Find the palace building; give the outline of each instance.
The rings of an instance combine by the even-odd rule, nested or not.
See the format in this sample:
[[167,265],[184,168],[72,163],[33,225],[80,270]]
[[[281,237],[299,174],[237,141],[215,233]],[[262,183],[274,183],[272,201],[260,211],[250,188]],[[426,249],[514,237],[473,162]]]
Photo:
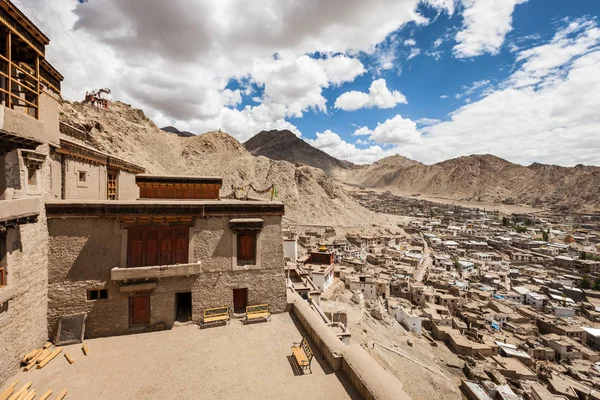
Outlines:
[[59,325],[75,316],[85,321],[83,334],[86,338],[142,332],[173,327],[176,321],[200,323],[206,308],[228,306],[232,313],[245,313],[245,306],[268,303],[272,313],[281,312],[286,306],[286,297],[281,219],[284,213],[284,204],[272,201],[220,199],[221,177],[147,175],[143,167],[93,148],[88,131],[59,121],[60,88],[63,77],[45,60],[45,48],[50,41],[31,21],[8,0],[0,0],[0,115],[0,350],[0,383],[15,372],[23,355],[45,343],[49,339],[58,342]]

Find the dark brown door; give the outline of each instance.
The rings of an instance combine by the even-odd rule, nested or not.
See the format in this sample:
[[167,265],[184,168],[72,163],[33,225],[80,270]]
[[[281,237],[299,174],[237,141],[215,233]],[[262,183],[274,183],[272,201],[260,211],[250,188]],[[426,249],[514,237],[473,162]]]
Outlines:
[[255,234],[239,234],[238,237],[238,259],[241,261],[247,261],[249,262],[255,259]]
[[130,229],[128,233],[129,239],[129,258],[128,267],[136,267],[143,266],[144,261],[143,256],[144,249],[143,242],[143,236],[144,232],[140,229]]
[[246,288],[242,288],[244,289],[233,289],[234,311],[236,313],[243,313],[246,311],[245,309],[247,305],[248,289]]
[[188,247],[189,242],[188,239],[188,235],[189,229],[186,227],[181,227],[177,228],[174,228],[174,263],[188,263]]
[[137,296],[130,298],[131,306],[131,325],[142,324],[148,324],[150,315],[150,296]]
[[169,265],[173,264],[173,228],[161,228],[161,237],[160,260],[160,265]]

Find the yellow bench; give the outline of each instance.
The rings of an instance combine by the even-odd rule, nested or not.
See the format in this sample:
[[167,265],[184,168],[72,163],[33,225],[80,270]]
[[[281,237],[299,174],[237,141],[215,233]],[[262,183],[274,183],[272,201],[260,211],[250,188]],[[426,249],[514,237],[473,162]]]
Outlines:
[[264,319],[270,321],[271,315],[269,309],[268,304],[260,304],[262,305],[246,306],[246,317],[245,322],[260,319]]
[[293,343],[292,349],[294,358],[298,364],[303,370],[308,368],[312,375],[311,362],[314,355],[312,351],[305,338],[302,338],[302,341],[299,343]]
[[229,323],[230,319],[229,310],[228,306],[219,307],[207,309],[204,310],[204,317],[201,323],[200,327],[202,328],[208,324],[213,324],[222,322],[226,324]]

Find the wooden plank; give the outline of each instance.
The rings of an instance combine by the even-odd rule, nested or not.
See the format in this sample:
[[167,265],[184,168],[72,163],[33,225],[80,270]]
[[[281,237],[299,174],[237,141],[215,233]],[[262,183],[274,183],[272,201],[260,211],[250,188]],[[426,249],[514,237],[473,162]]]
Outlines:
[[36,360],[36,364],[37,362],[38,364],[45,360],[46,358],[52,354],[52,349],[45,349]]
[[67,394],[67,390],[65,388],[63,391],[59,393],[59,394],[56,398],[55,400],[60,400],[64,399],[64,398],[66,395]]
[[53,392],[52,390],[49,390],[43,394],[40,398],[39,400],[44,400],[48,399]]
[[67,360],[70,364],[73,364],[74,362],[73,358],[67,353],[65,351],[64,355]]
[[6,52],[8,60],[7,67],[7,74],[9,78],[7,81],[7,91],[8,95],[6,101],[6,107],[10,109],[12,101],[12,95],[11,80],[10,78],[12,74],[12,56],[11,52],[12,48],[11,43],[11,33],[9,30],[6,37]]
[[34,400],[32,399],[36,396],[36,392],[35,391],[31,391],[28,395],[23,398],[23,400]]
[[28,391],[29,387],[31,387],[32,383],[32,381],[28,381],[25,385],[11,396],[8,400],[16,400],[22,394]]
[[46,342],[46,344],[41,348],[43,349],[47,349],[51,347],[52,345],[52,343],[50,342]]
[[89,351],[88,347],[86,343],[84,343],[82,347],[83,354],[87,356],[89,352]]
[[2,392],[0,394],[0,400],[4,400],[8,399],[10,395],[14,392],[15,388],[19,381],[17,380],[10,385]]
[[21,363],[26,363],[30,360],[38,355],[41,350],[42,349],[34,349],[29,353],[25,355],[21,361]]
[[37,369],[41,369],[42,368],[46,365],[59,354],[62,352],[62,349],[56,349],[52,354],[39,364],[38,363]]

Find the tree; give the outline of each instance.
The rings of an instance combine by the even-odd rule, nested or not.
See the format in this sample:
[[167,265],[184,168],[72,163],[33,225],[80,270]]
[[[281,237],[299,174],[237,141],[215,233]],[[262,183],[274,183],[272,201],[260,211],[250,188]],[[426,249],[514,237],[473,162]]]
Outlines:
[[580,258],[581,260],[585,260],[586,258],[586,253],[585,251],[581,251],[580,254]]
[[510,219],[507,217],[503,217],[502,220],[502,224],[503,226],[508,227],[510,224]]
[[515,226],[515,229],[517,233],[523,233],[527,231],[527,228],[523,226],[517,226],[519,225]]
[[594,281],[593,286],[592,286],[594,290],[600,290],[600,278],[596,278]]
[[589,275],[585,274],[584,274],[582,278],[580,283],[580,287],[583,289],[589,289],[591,285],[591,283]]
[[543,241],[548,242],[549,240],[549,230],[546,230],[542,229],[542,233]]

